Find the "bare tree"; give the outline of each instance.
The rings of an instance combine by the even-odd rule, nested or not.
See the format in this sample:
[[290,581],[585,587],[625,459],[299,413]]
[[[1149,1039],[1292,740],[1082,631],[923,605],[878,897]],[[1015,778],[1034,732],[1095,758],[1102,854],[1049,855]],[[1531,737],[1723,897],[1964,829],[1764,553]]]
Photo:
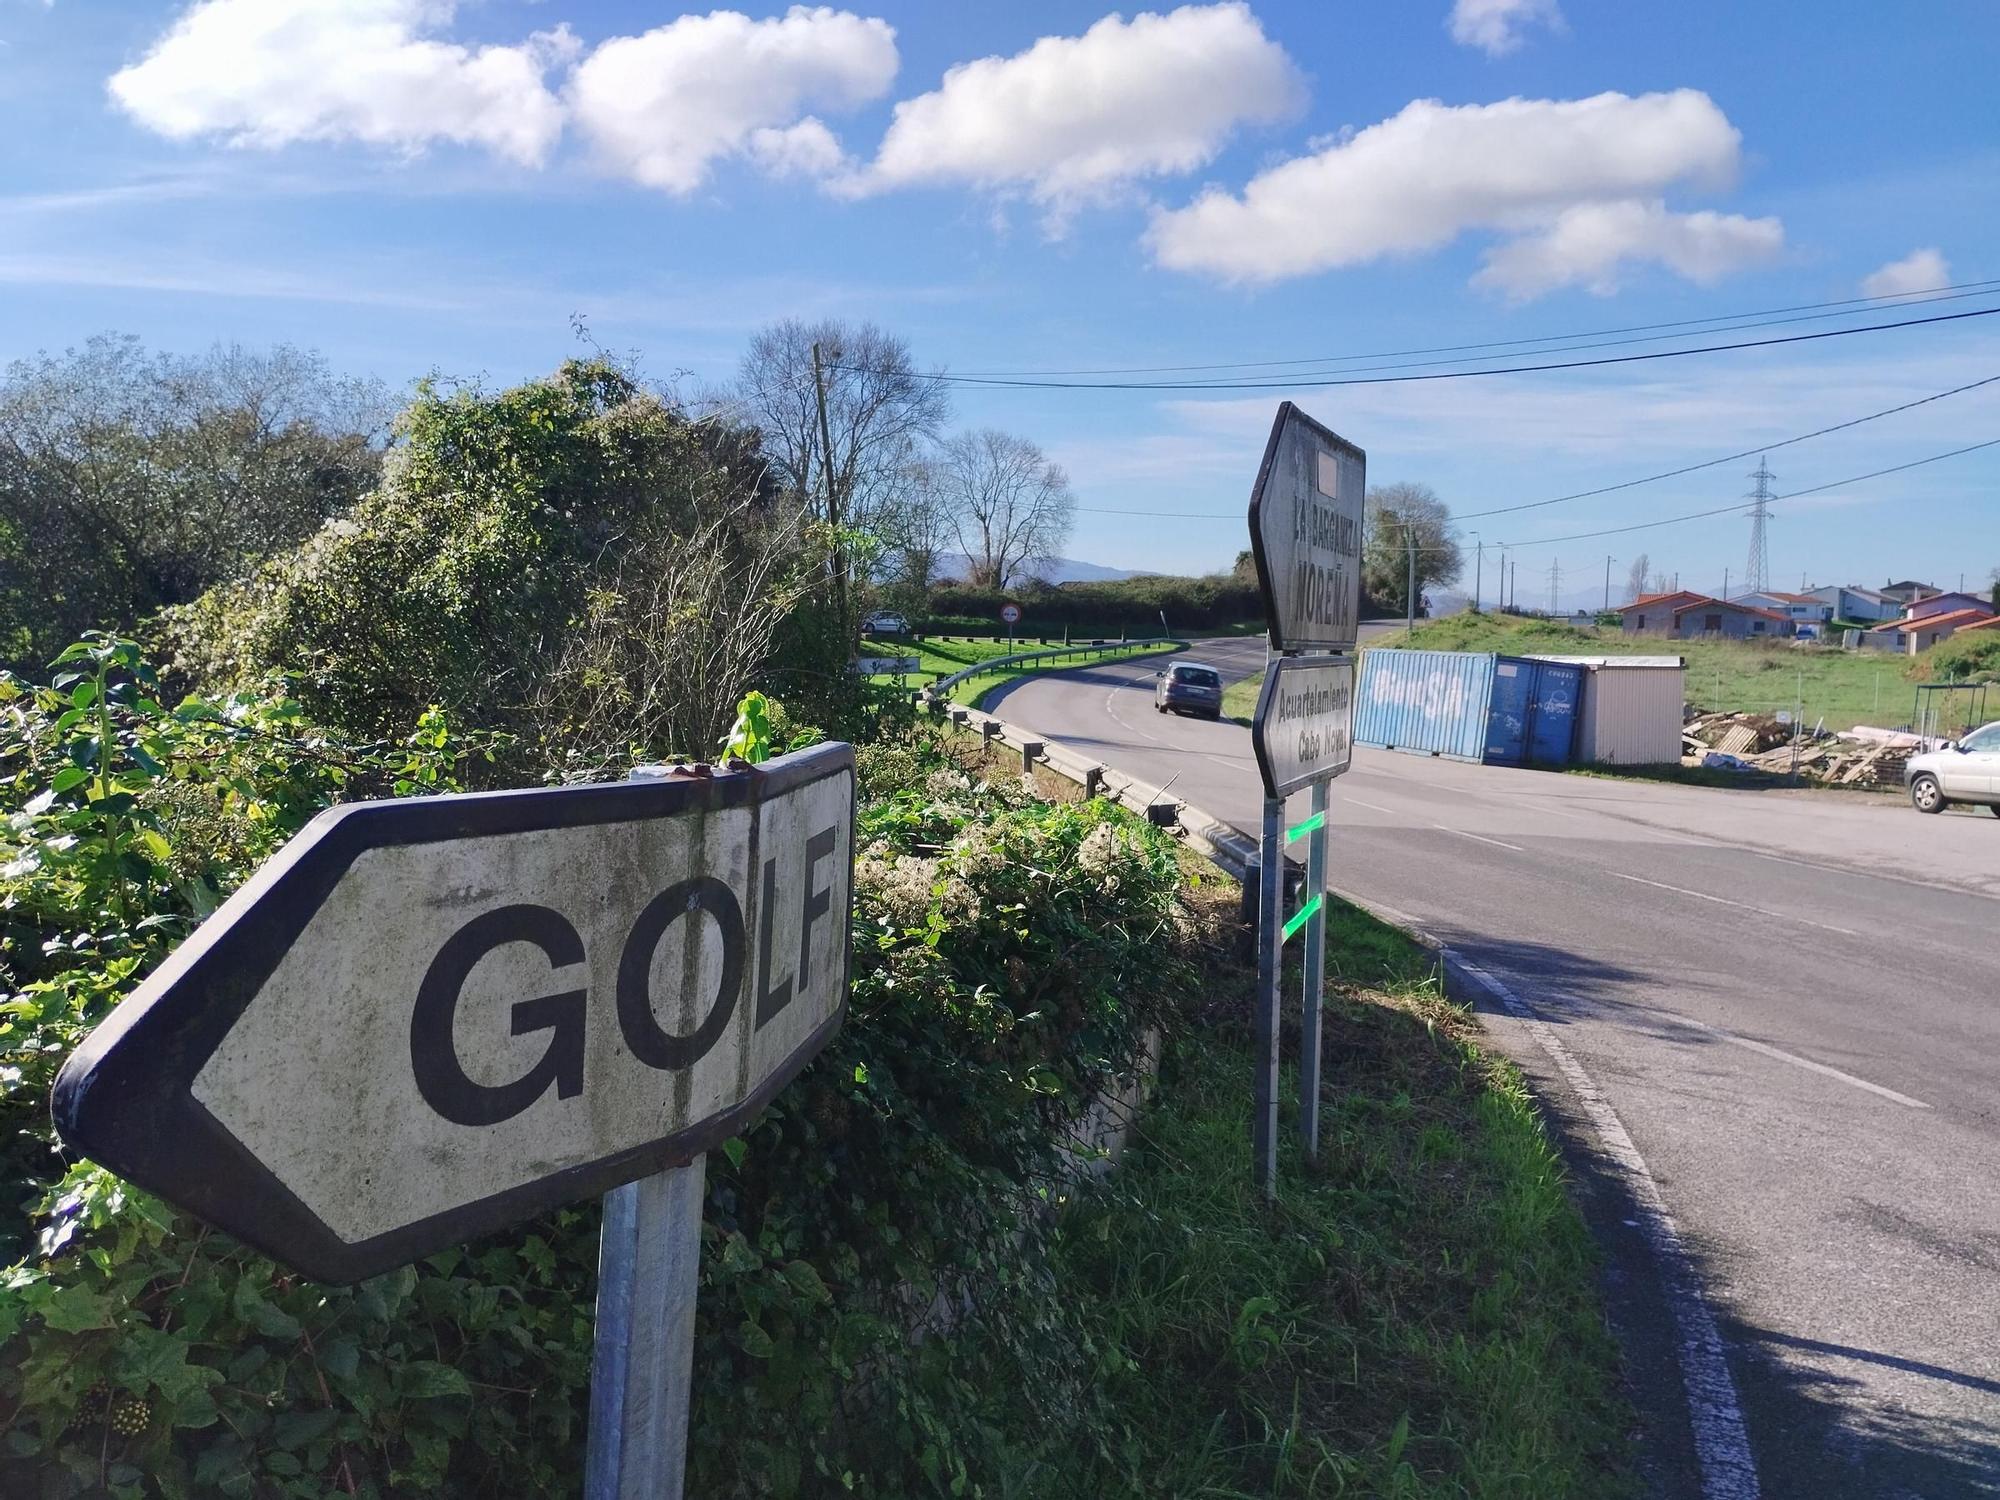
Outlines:
[[1647,575],[1650,563],[1649,555],[1643,552],[1634,558],[1628,571],[1627,590],[1628,599],[1635,600],[1646,592]]
[[1451,533],[1450,510],[1427,484],[1401,482],[1369,489],[1367,493],[1363,559],[1363,585],[1372,601],[1400,613],[1408,607],[1410,544],[1414,535],[1416,587],[1419,600],[1427,584],[1453,582],[1464,570],[1460,548]]
[[[872,324],[786,319],[758,331],[743,358],[734,395],[743,416],[763,430],[766,447],[785,483],[822,519],[838,527],[879,535],[895,526],[901,509],[911,500],[911,456],[938,433],[949,417],[950,401],[942,382],[917,371],[906,343]],[[848,567],[844,551],[837,551],[833,566],[837,600],[844,614]],[[824,420],[820,410],[819,383],[825,384]],[[820,352],[818,381],[815,376],[814,347]]]
[[991,429],[956,434],[941,446],[935,463],[942,505],[959,548],[969,560],[968,584],[1003,589],[1012,586],[1025,571],[1056,556],[1071,531],[1075,503],[1066,473],[1029,440]]
[[533,715],[554,740],[546,749],[551,764],[599,765],[627,755],[632,747],[709,759],[714,754],[741,694],[770,662],[785,619],[824,579],[830,536],[790,495],[774,511],[751,483],[703,485],[693,516],[652,516],[625,540],[613,570],[588,594],[585,610],[564,640],[556,667],[539,683]]

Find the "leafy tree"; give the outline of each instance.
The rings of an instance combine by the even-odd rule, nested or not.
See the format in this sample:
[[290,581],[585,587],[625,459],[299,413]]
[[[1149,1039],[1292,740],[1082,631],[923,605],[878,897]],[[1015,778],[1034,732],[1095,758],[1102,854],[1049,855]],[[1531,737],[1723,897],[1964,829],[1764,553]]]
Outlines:
[[[315,717],[355,733],[386,733],[434,703],[467,722],[511,729],[559,761],[581,746],[603,746],[604,720],[589,705],[616,703],[628,716],[619,743],[707,753],[755,667],[760,626],[728,645],[733,628],[781,603],[808,544],[796,500],[773,483],[755,431],[689,417],[607,360],[568,362],[555,375],[497,393],[425,381],[397,424],[401,439],[380,489],[287,555],[167,616],[162,629],[176,669],[207,685],[227,688],[279,667],[296,673],[296,691]],[[625,673],[670,670],[639,702]],[[686,708],[678,717],[663,701],[671,691]]]
[[337,378],[319,355],[280,345],[266,353],[222,345],[197,358],[148,354],[136,339],[102,335],[76,350],[14,362],[0,380],[0,659],[38,667],[71,639],[97,624],[128,628],[160,607],[192,599],[217,582],[235,578],[349,508],[378,479],[389,406],[380,384]]
[[1408,607],[1409,548],[1414,535],[1416,584],[1419,600],[1428,584],[1453,582],[1463,571],[1459,546],[1452,536],[1450,511],[1428,485],[1403,482],[1371,488],[1366,495],[1366,518],[1363,563],[1363,588],[1370,598],[1393,613],[1404,614]]
[[969,585],[1006,589],[1059,553],[1073,523],[1074,499],[1066,473],[1029,440],[992,429],[958,433],[941,446],[936,467],[943,502],[958,548],[968,558]]

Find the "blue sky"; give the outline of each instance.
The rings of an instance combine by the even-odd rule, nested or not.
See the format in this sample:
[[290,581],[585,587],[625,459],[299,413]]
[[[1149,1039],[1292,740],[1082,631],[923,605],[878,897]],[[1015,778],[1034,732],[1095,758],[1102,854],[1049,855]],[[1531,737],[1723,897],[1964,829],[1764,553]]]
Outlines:
[[[52,0],[0,0],[0,359],[124,330],[164,348],[289,340],[398,385],[429,370],[506,382],[545,370],[575,349],[569,316],[689,390],[727,378],[751,329],[781,315],[868,317],[905,336],[922,363],[956,372],[1212,364],[1373,354],[1704,318],[2000,277],[2000,137],[1992,104],[2000,9],[1983,0],[1747,7],[1733,0],[1327,0],[1138,11],[1015,1],[707,12],[616,0]],[[1461,513],[1594,488],[1791,436],[2000,372],[2000,317],[1584,372],[1295,392],[1306,409],[1369,451],[1371,481],[1424,480]],[[1184,570],[1226,566],[1245,541],[1240,513],[1280,389],[1240,392],[959,389],[958,421],[1022,431],[1067,465],[1081,506],[1069,554],[1109,565]],[[1983,578],[2000,560],[2000,448],[1780,505],[1772,525],[1773,582]],[[1465,523],[1516,547],[1521,600],[1545,599],[1551,559],[1592,596],[1641,549],[1686,585],[1713,588],[1742,567],[1749,527],[1738,515],[1623,536],[1540,545],[1540,540],[1725,505],[1747,489],[1748,461],[1604,497]],[[2000,436],[1999,384],[1771,455],[1780,494]],[[1850,318],[1748,331],[1748,338],[1842,326]],[[2000,306],[1973,296],[1900,316]]]

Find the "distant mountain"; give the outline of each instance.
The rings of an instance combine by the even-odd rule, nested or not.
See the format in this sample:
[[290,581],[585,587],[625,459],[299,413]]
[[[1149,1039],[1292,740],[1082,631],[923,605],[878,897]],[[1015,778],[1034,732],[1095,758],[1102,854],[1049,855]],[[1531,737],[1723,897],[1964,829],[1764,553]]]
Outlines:
[[[1134,571],[1107,567],[1088,562],[1065,558],[1056,558],[1045,569],[1039,570],[1039,576],[1051,584],[1082,582],[1116,581],[1138,576]],[[937,559],[938,576],[964,578],[971,570],[970,558],[947,555]]]

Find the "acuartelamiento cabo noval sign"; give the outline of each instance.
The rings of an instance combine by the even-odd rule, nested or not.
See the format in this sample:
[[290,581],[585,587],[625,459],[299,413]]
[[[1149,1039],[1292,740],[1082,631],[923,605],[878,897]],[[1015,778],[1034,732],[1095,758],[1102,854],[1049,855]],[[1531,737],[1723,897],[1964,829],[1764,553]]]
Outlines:
[[1281,651],[1349,651],[1357,641],[1366,468],[1365,453],[1286,401],[1280,405],[1253,490],[1249,512],[1252,548],[1266,610],[1272,648]]
[[74,1149],[318,1280],[356,1280],[691,1158],[733,1134],[837,1031],[847,1004],[855,778],[852,747],[834,743],[751,766],[602,785],[353,804],[321,814],[199,929],[69,1059],[52,1100],[58,1131]]
[[1355,664],[1351,656],[1282,658],[1271,661],[1253,720],[1253,747],[1269,797],[1285,797],[1322,779],[1343,775],[1351,765]]

